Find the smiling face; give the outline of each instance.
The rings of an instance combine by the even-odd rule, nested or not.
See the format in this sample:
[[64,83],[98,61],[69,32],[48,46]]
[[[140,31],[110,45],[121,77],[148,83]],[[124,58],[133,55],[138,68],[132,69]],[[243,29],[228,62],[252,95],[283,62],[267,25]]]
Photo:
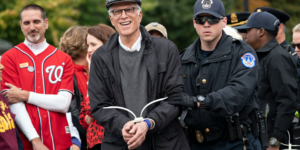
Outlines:
[[[225,28],[225,27],[227,23],[227,18],[225,17],[226,18],[221,19],[219,23],[214,24],[210,25],[207,20],[203,25],[199,24],[196,23],[195,20],[193,20],[194,24],[194,28],[195,28],[200,38],[202,44],[203,42],[210,43],[217,41],[221,38],[222,34],[222,29]],[[207,14],[201,14],[197,16],[211,16],[213,15]]]
[[88,53],[87,56],[88,54],[88,59],[91,60],[91,57],[94,52],[95,51],[104,44],[103,43],[103,42],[95,37],[89,34],[88,33],[87,38]]
[[21,15],[22,20],[20,22],[21,29],[26,39],[31,42],[36,44],[40,43],[44,41],[44,35],[47,28],[48,30],[48,19],[45,19],[45,21],[42,17],[42,12],[39,10],[31,9],[27,9],[29,10],[24,10]]
[[122,11],[121,15],[117,16],[114,16],[114,14],[110,15],[110,20],[112,24],[118,32],[121,37],[127,37],[125,36],[131,37],[131,36],[135,37],[136,36],[138,37],[140,33],[139,30],[139,25],[142,19],[142,12],[137,10],[138,3],[126,2],[118,2],[120,3],[113,4],[110,9],[110,11],[115,11],[123,9],[129,9],[133,8],[134,7],[133,13],[131,14],[127,14],[126,15],[125,10],[122,10]]

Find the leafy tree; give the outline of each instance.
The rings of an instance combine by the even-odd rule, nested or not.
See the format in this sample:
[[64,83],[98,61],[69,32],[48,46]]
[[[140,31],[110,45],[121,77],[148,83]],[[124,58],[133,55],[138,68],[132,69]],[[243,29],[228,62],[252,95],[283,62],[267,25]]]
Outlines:
[[15,45],[23,41],[24,41],[24,36],[21,30],[20,25],[20,12],[23,7],[27,5],[32,3],[37,4],[43,7],[47,13],[47,17],[49,21],[49,29],[47,30],[45,35],[48,42],[57,46],[60,38],[66,29],[74,25],[78,25],[77,19],[80,14],[79,10],[77,9],[83,0],[46,0],[42,1],[30,0],[0,0],[0,38],[4,39],[11,42]]

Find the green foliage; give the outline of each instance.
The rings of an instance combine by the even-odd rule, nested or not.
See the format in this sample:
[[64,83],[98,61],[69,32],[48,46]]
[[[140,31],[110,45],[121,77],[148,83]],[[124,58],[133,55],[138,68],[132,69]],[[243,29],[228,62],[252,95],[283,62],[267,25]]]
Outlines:
[[46,38],[48,42],[57,46],[60,38],[67,28],[74,25],[78,25],[78,19],[80,15],[80,11],[77,9],[83,0],[45,0],[41,1],[31,0],[0,0],[0,38],[4,39],[11,42],[15,45],[21,42],[25,39],[20,27],[20,13],[21,9],[25,6],[32,3],[37,4],[43,7],[47,13],[47,17],[49,21],[49,28],[46,32]]

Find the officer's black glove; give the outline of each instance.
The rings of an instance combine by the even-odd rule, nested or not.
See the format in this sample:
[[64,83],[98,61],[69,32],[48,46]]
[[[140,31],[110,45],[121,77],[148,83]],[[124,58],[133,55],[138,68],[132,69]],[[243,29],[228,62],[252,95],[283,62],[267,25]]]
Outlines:
[[169,104],[181,106],[189,108],[197,108],[197,100],[195,96],[189,96],[188,94],[181,92],[180,93],[176,93],[169,96],[167,100]]

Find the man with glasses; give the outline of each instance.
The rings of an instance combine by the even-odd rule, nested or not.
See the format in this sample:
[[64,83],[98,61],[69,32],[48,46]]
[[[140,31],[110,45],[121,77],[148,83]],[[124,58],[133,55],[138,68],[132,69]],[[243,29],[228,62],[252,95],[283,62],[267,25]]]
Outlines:
[[286,132],[289,128],[293,120],[295,111],[297,110],[298,105],[296,101],[297,97],[297,71],[295,62],[293,56],[283,50],[281,46],[278,43],[276,39],[280,22],[275,16],[267,12],[255,12],[250,17],[245,25],[238,27],[241,29],[247,29],[247,34],[246,41],[256,52],[261,70],[258,92],[258,97],[260,101],[260,112],[266,113],[267,119],[267,130],[269,142],[268,150],[278,150],[281,143],[285,138]]
[[133,116],[125,111],[114,109],[105,109],[102,107],[113,106],[121,106],[131,110],[136,116],[140,116],[141,109],[150,102],[182,91],[183,83],[181,73],[181,68],[179,54],[176,45],[167,39],[154,37],[150,35],[144,27],[140,25],[143,14],[141,10],[141,0],[107,0],[106,4],[111,22],[117,31],[109,40],[94,53],[91,62],[89,84],[89,92],[92,117],[97,120],[99,124],[105,128],[105,132],[101,146],[101,150],[123,150],[127,149],[148,150],[158,150],[162,149],[171,150],[188,150],[189,146],[179,122],[178,117],[180,109],[176,106],[171,105],[164,101],[155,103],[147,107],[143,114],[144,119],[139,122],[133,122]]
[[188,126],[189,135],[192,150],[240,150],[245,149],[256,150],[260,150],[261,146],[259,140],[253,134],[252,128],[257,127],[257,120],[250,118],[251,114],[255,114],[255,110],[258,109],[257,87],[258,87],[259,68],[255,51],[247,44],[243,41],[234,39],[230,36],[226,35],[222,29],[226,26],[227,18],[225,17],[225,9],[223,3],[219,0],[199,0],[195,2],[193,22],[199,37],[194,43],[184,50],[181,55],[184,83],[184,93],[175,94],[170,96],[168,100],[170,104],[178,105],[189,109],[185,117],[185,109],[180,119],[183,119],[182,124]]

